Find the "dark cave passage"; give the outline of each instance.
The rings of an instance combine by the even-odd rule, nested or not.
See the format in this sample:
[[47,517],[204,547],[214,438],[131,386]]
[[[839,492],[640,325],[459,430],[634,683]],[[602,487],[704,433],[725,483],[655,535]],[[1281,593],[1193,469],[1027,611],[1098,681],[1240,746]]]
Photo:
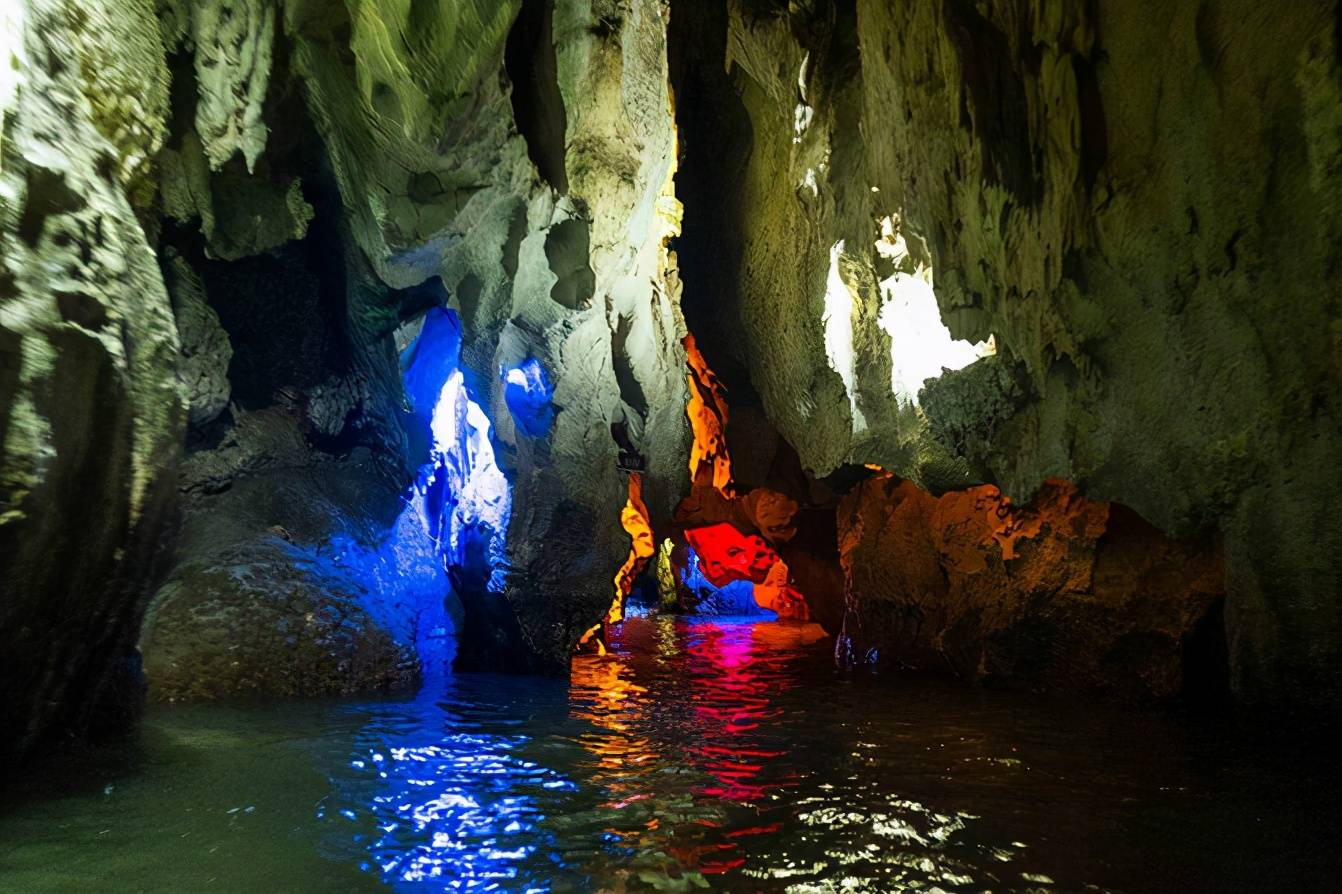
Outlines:
[[565,161],[566,122],[564,104],[556,81],[557,73],[553,35],[554,0],[524,0],[515,22],[509,34],[505,52],[505,68],[512,85],[512,107],[517,126],[525,139],[529,156],[543,179],[561,194],[569,191]]

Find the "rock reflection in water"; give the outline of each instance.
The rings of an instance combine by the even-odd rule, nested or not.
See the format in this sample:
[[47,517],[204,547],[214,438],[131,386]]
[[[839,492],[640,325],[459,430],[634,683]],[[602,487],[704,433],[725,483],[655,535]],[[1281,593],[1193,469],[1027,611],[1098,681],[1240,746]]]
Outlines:
[[[510,678],[464,677],[451,681],[436,700],[389,706],[371,717],[358,751],[336,782],[338,793],[320,808],[325,821],[352,833],[344,840],[365,851],[364,867],[399,889],[529,891],[732,888],[798,891],[844,874],[846,890],[877,890],[896,877],[952,883],[970,880],[936,854],[970,817],[933,815],[911,800],[894,799],[881,811],[869,811],[851,784],[798,750],[800,709],[793,690],[805,681],[797,662],[824,652],[823,632],[814,625],[741,619],[686,620],[633,618],[616,631],[608,655],[577,655],[565,703],[550,699],[547,687]],[[877,786],[872,793],[887,801],[890,793]]]
[[[1268,845],[1258,832],[1274,822],[1298,831],[1309,816],[1298,811],[1270,819],[1272,779],[1256,764],[1208,749],[1170,720],[1056,705],[921,681],[915,687],[836,672],[818,627],[784,621],[632,617],[613,633],[608,654],[576,656],[571,681],[485,675],[454,677],[432,699],[358,707],[365,725],[332,778],[333,790],[321,805],[326,857],[358,865],[396,889],[434,891],[735,891],[830,892],[1202,889],[1261,890],[1239,884],[1261,876],[1232,863],[1237,853],[1249,862]],[[1300,878],[1314,872],[1283,832],[1271,839],[1274,854],[1290,846]],[[1203,777],[1187,755],[1219,770]]]
[[411,891],[590,892],[723,890],[752,892],[1297,891],[1326,890],[1342,870],[1342,854],[1318,845],[1336,826],[1336,762],[1296,754],[1281,744],[1227,743],[1223,733],[1170,718],[892,676],[876,679],[834,671],[829,641],[813,642],[814,629],[784,622],[629,618],[606,656],[578,658],[572,680],[482,675],[450,677],[434,692],[412,702],[154,706],[141,743],[78,777],[33,775],[0,792],[0,891]]

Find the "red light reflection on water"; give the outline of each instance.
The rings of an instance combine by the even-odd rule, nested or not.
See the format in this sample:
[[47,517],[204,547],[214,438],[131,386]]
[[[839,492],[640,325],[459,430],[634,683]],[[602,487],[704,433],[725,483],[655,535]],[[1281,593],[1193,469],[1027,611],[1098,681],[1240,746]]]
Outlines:
[[[606,807],[625,808],[666,795],[657,788],[667,777],[660,771],[667,765],[699,771],[687,791],[697,808],[692,815],[674,809],[667,818],[607,832],[631,844],[638,838],[646,845],[654,840],[683,867],[711,876],[742,867],[750,840],[776,833],[779,827],[765,817],[776,795],[798,784],[787,737],[778,726],[784,712],[775,704],[779,695],[796,685],[797,673],[789,666],[803,646],[825,636],[819,625],[787,622],[676,619],[659,622],[635,619],[614,630],[610,655],[579,655],[573,661],[573,715],[594,724],[579,740],[596,759],[609,792]],[[645,710],[669,681],[674,681],[676,702],[684,707],[683,737],[665,742],[655,733]]]
[[738,623],[693,622],[677,624],[678,643],[684,656],[689,700],[693,708],[695,734],[685,749],[692,762],[715,782],[697,788],[698,797],[717,800],[733,807],[731,827],[723,824],[721,838],[697,854],[699,871],[717,875],[740,867],[745,860],[735,852],[751,838],[777,832],[777,823],[741,822],[740,811],[751,809],[758,815],[776,793],[797,786],[797,775],[788,759],[790,751],[786,738],[776,728],[783,711],[775,705],[778,695],[795,685],[796,676],[787,667],[799,644],[824,636],[819,626],[774,622]]

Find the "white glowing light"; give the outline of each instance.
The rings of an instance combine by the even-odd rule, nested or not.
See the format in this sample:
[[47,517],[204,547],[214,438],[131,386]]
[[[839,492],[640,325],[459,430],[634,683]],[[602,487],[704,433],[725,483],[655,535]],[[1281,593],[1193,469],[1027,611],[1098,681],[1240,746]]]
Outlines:
[[[931,269],[921,265],[914,273],[898,272],[880,282],[882,304],[877,323],[890,339],[891,365],[891,390],[901,403],[917,405],[917,394],[927,379],[939,377],[944,371],[961,369],[983,356],[993,353],[992,342],[978,343],[954,339],[942,321],[936,300]],[[907,267],[908,247],[892,219],[888,217],[880,221],[882,238],[876,242],[877,253]]]
[[814,113],[813,108],[803,103],[799,103],[794,110],[794,134],[793,143],[800,143],[802,136],[809,127],[813,119]]
[[852,292],[842,278],[839,261],[844,249],[844,241],[840,240],[831,247],[822,320],[827,359],[832,369],[839,374],[849,398],[851,406],[854,432],[865,430],[865,420],[857,406],[855,379],[855,359],[853,347],[853,315],[854,305]]
[[[483,409],[468,395],[461,370],[456,370],[448,378],[439,395],[431,421],[436,466],[433,475],[446,475],[448,488],[455,498],[449,529],[445,533],[450,553],[459,565],[465,558],[465,534],[470,525],[482,525],[490,531],[490,557],[497,570],[507,562],[503,544],[511,511],[511,493],[506,477],[497,464],[490,436],[490,422]],[[502,580],[497,573],[491,581],[491,590],[501,586]]]
[[810,190],[813,196],[818,196],[818,182],[815,168],[808,168],[806,172],[801,186]]
[[22,73],[25,61],[23,46],[25,3],[14,0],[0,0],[0,132],[24,78]]

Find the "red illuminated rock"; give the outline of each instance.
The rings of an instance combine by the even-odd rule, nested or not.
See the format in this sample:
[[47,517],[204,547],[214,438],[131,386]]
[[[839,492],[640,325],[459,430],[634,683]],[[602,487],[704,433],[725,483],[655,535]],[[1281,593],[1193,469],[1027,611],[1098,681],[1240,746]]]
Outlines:
[[719,587],[736,580],[748,580],[762,584],[778,560],[777,554],[759,535],[745,534],[730,524],[724,523],[686,531],[686,537],[698,557],[701,569],[710,582]]

